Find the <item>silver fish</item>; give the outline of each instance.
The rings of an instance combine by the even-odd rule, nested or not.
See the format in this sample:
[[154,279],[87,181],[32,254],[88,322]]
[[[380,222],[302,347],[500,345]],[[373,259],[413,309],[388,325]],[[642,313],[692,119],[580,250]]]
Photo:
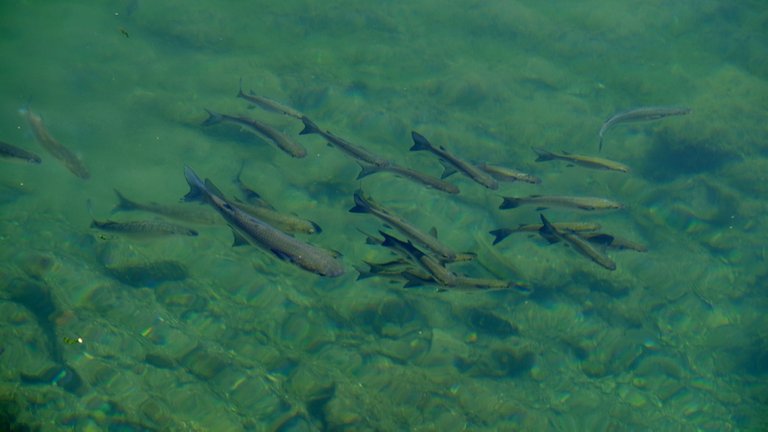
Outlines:
[[178,225],[160,221],[145,220],[121,222],[109,220],[99,221],[94,219],[91,224],[91,227],[108,232],[143,237],[156,237],[174,235],[197,236],[197,231]]
[[478,183],[490,189],[494,190],[498,188],[498,182],[489,174],[470,163],[463,160],[448,152],[443,146],[435,147],[423,136],[416,132],[412,132],[412,137],[414,144],[409,151],[420,151],[424,150],[429,151],[438,156],[445,168],[442,178],[446,177],[457,171],[458,171]]
[[543,225],[539,233],[552,244],[561,240],[573,247],[574,250],[601,266],[612,271],[616,269],[616,264],[608,257],[599,252],[586,240],[575,233],[569,231],[559,230],[548,221],[543,214],[539,214]]
[[528,204],[535,205],[540,209],[552,206],[560,207],[573,208],[590,211],[597,210],[619,209],[623,207],[620,203],[603,198],[593,197],[556,196],[531,195],[527,197],[502,197],[503,201],[498,209],[509,209]]
[[611,160],[603,158],[583,155],[573,154],[564,151],[558,154],[541,148],[533,147],[533,151],[538,155],[536,162],[556,160],[560,160],[589,168],[606,170],[622,172],[626,173],[630,171],[629,167],[621,163]]
[[686,107],[665,107],[643,107],[620,113],[614,115],[605,121],[601,127],[598,134],[599,138],[599,150],[602,149],[604,133],[615,125],[622,123],[657,120],[665,117],[685,115],[691,112],[691,109]]
[[225,219],[235,235],[235,244],[250,243],[272,253],[279,258],[289,262],[307,271],[329,277],[336,277],[344,274],[344,266],[336,255],[327,250],[315,246],[297,239],[287,234],[259,219],[244,212],[236,207],[226,199],[210,180],[202,181],[190,167],[185,166],[185,177],[190,187],[189,193],[183,198],[187,201],[202,201],[210,205]]
[[382,157],[377,155],[362,147],[354,144],[344,139],[334,135],[328,131],[324,131],[310,119],[305,116],[301,118],[305,126],[303,130],[299,133],[300,135],[311,134],[319,134],[329,142],[333,146],[350,156],[360,161],[380,167],[389,165],[390,161]]
[[240,87],[237,96],[248,101],[268,111],[286,115],[297,119],[301,119],[305,116],[296,110],[281,103],[263,96],[256,95],[254,92],[250,91],[246,94],[242,88],[242,78],[240,81]]
[[118,204],[112,209],[112,213],[123,211],[142,211],[156,214],[162,216],[181,221],[208,225],[212,225],[217,223],[218,216],[213,212],[207,209],[194,209],[182,204],[162,204],[154,202],[144,203],[140,203],[129,199],[116,189],[114,191],[118,199]]
[[455,261],[458,254],[449,247],[441,242],[434,236],[423,232],[409,222],[385,208],[373,200],[370,196],[366,196],[362,190],[356,190],[354,196],[355,206],[348,210],[353,213],[368,213],[372,214],[421,245],[429,249],[439,256],[441,260],[448,261]]
[[205,109],[209,116],[201,125],[208,126],[220,123],[225,121],[244,126],[266,137],[274,143],[283,151],[293,157],[298,158],[304,158],[306,155],[306,149],[281,132],[271,126],[256,120],[244,117],[227,115]]
[[446,181],[423,173],[409,168],[403,167],[393,162],[385,166],[365,165],[361,164],[361,170],[357,177],[358,180],[363,178],[369,175],[381,172],[390,172],[394,174],[414,181],[428,187],[452,194],[459,194],[459,188],[453,184]]
[[541,179],[536,176],[509,168],[483,163],[481,163],[476,166],[500,181],[506,181],[510,182],[517,181],[521,181],[533,184],[541,184]]

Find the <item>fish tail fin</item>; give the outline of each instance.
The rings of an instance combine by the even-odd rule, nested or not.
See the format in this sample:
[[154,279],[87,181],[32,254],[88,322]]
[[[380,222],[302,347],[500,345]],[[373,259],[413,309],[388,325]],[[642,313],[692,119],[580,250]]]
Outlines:
[[413,146],[410,149],[410,151],[415,151],[430,150],[432,147],[431,143],[422,135],[412,130],[412,138],[414,142]]
[[189,166],[185,165],[184,171],[185,177],[190,188],[189,192],[181,200],[187,202],[196,201],[203,202],[206,195],[205,185],[200,178]]
[[301,130],[298,135],[312,134],[321,132],[319,127],[311,120],[305,116],[304,115],[301,119],[304,125],[304,129]]
[[498,229],[490,231],[488,233],[494,236],[494,240],[492,244],[495,245],[503,240],[511,234],[511,231],[507,229]]
[[362,190],[358,189],[353,195],[355,204],[348,212],[355,213],[371,213],[371,202],[365,198]]
[[129,211],[137,209],[137,204],[126,197],[119,191],[117,189],[113,189],[118,199],[118,203],[115,205],[111,211],[112,214],[122,211]]
[[534,161],[539,162],[554,160],[555,159],[555,155],[553,153],[541,148],[537,147],[532,147],[532,149],[537,155],[537,159]]
[[208,126],[220,123],[224,120],[222,114],[217,113],[207,109],[205,109],[209,116],[202,124],[202,126]]
[[358,180],[381,171],[379,167],[372,165],[367,165],[359,164],[361,168],[360,172],[359,173],[356,178]]
[[499,209],[510,209],[514,208],[519,207],[521,203],[521,199],[520,198],[510,197],[501,197],[503,198],[503,202],[502,203],[499,207]]
[[558,231],[544,215],[540,212],[540,219],[543,226],[539,230],[539,234],[551,244],[559,241],[558,235]]

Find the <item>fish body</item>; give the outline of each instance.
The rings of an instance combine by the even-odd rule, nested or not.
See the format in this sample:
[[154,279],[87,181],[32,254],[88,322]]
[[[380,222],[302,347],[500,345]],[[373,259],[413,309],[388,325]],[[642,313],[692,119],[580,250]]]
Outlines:
[[203,123],[203,126],[208,126],[220,123],[225,121],[245,127],[269,139],[280,149],[294,158],[304,158],[306,155],[306,149],[302,146],[281,132],[271,126],[254,119],[238,116],[234,116],[215,112],[205,109],[209,116]]
[[691,112],[691,109],[686,107],[665,107],[643,107],[616,114],[612,116],[603,123],[598,133],[599,139],[599,150],[602,149],[604,133],[616,124],[633,122],[657,120],[665,117],[685,115]]
[[591,243],[600,245],[611,249],[624,250],[633,250],[639,252],[647,252],[647,247],[631,240],[604,233],[588,232],[581,232],[577,235]]
[[583,155],[573,154],[564,151],[558,154],[541,148],[533,147],[533,151],[538,155],[536,162],[556,160],[562,160],[577,165],[583,166],[589,168],[607,170],[621,172],[625,173],[630,171],[629,167],[621,163],[603,158]]
[[0,157],[11,160],[17,160],[22,161],[33,164],[40,164],[42,160],[39,156],[31,152],[27,151],[23,149],[10,144],[0,141]]
[[535,205],[539,208],[546,208],[551,206],[560,207],[573,208],[590,211],[599,210],[619,209],[623,207],[620,203],[603,198],[593,197],[557,196],[531,195],[527,197],[503,197],[503,201],[499,208],[502,209],[509,209],[518,207],[525,204]]
[[414,246],[410,240],[405,242],[382,231],[379,231],[385,240],[382,243],[383,246],[391,248],[405,257],[412,260],[429,273],[438,284],[445,286],[455,286],[457,275],[452,272],[440,263],[440,261],[426,254]]
[[53,137],[47,129],[41,117],[37,114],[26,108],[19,110],[25,117],[33,132],[39,144],[50,154],[55,158],[62,162],[68,170],[81,179],[89,179],[90,175],[89,171],[83,162],[79,157]]
[[91,227],[104,231],[109,232],[128,235],[132,235],[140,237],[155,237],[175,235],[196,236],[198,235],[197,231],[178,225],[160,221],[145,220],[121,222],[109,220],[99,221],[94,219],[91,224]]
[[436,155],[442,162],[446,169],[442,177],[444,178],[452,174],[453,172],[458,171],[478,183],[492,190],[498,189],[498,182],[489,174],[472,164],[461,159],[450,153],[442,146],[437,147],[433,145],[423,136],[412,130],[412,138],[415,144],[409,149],[412,151],[429,151]]
[[293,233],[316,234],[322,232],[321,228],[317,223],[294,215],[282,213],[270,208],[256,205],[252,205],[235,200],[230,203],[241,210],[283,231]]
[[187,201],[202,201],[212,206],[227,222],[234,232],[237,243],[244,240],[272,253],[279,258],[289,262],[305,270],[322,276],[335,277],[344,274],[344,268],[340,260],[331,252],[297,239],[285,233],[263,221],[239,209],[227,200],[223,196],[210,180],[202,181],[190,167],[185,166],[185,177],[190,187],[189,193],[183,198]]
[[542,227],[539,232],[546,239],[551,243],[554,243],[561,240],[571,246],[576,251],[604,268],[612,271],[616,269],[616,264],[608,257],[598,251],[586,240],[582,238],[576,233],[558,229],[546,219],[544,215],[540,214],[542,223]]
[[[490,231],[489,233],[495,237],[493,243],[494,245],[500,242],[513,233],[520,232],[539,232],[543,225],[541,224],[521,224],[516,228],[502,228]],[[599,230],[601,227],[598,223],[578,222],[559,222],[551,224],[557,229],[561,231],[586,232]]]
[[272,112],[286,115],[297,119],[301,119],[305,116],[296,110],[281,103],[263,96],[256,95],[253,91],[245,93],[242,88],[242,79],[240,82],[240,87],[237,96],[248,101],[255,105],[260,107],[265,110]]
[[369,175],[381,172],[390,172],[396,175],[409,179],[426,186],[435,189],[451,194],[459,194],[459,188],[453,184],[444,180],[434,177],[412,169],[401,166],[393,162],[384,166],[368,165],[361,164],[361,170],[357,177],[358,180],[363,178]]
[[180,221],[210,225],[217,223],[217,216],[212,212],[206,209],[193,209],[181,204],[162,204],[153,202],[145,203],[140,203],[129,199],[119,191],[114,189],[118,199],[118,203],[112,210],[113,213],[120,211],[142,211],[152,213]]
[[517,181],[521,181],[533,184],[541,184],[541,179],[536,176],[515,170],[510,168],[487,164],[488,163],[482,163],[477,165],[477,167],[489,174],[497,180],[510,182]]
[[454,261],[457,257],[457,253],[441,242],[434,236],[423,232],[409,222],[388,210],[373,200],[370,196],[366,196],[362,190],[356,190],[354,196],[355,206],[349,210],[353,213],[369,213],[375,216],[421,245],[429,249],[440,257],[441,260],[448,261]]
[[309,134],[318,134],[324,138],[333,146],[350,156],[360,161],[379,167],[388,166],[391,162],[383,157],[379,156],[360,146],[352,143],[342,138],[336,136],[328,131],[324,131],[310,119],[305,116],[301,118],[305,128],[298,134],[302,135]]

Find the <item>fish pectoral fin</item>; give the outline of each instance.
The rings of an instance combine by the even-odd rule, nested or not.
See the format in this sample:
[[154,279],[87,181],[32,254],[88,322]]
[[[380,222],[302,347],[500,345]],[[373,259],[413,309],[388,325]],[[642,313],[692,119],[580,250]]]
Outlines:
[[429,231],[429,234],[435,238],[438,238],[438,233],[436,227],[431,227]]
[[236,247],[246,245],[248,244],[248,241],[239,233],[236,230],[232,229],[233,237],[233,242],[232,247]]
[[456,168],[442,160],[440,160],[440,162],[443,166],[444,169],[442,173],[440,179],[444,179],[456,173],[457,172]]
[[289,262],[293,262],[293,258],[289,255],[282,251],[275,249],[270,249],[271,252],[276,256],[282,260]]

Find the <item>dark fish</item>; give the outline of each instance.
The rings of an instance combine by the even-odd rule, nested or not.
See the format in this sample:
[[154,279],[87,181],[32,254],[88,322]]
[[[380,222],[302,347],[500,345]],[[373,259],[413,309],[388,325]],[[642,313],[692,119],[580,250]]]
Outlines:
[[162,204],[153,202],[145,203],[138,203],[127,198],[122,193],[115,189],[118,200],[118,204],[112,210],[113,213],[121,211],[142,211],[152,213],[180,221],[187,222],[210,225],[217,223],[217,216],[209,210],[205,209],[194,209],[182,204]]
[[[495,237],[493,243],[494,245],[500,242],[513,233],[520,232],[539,232],[543,225],[541,224],[521,224],[516,228],[502,228],[490,231],[489,233]],[[552,224],[556,229],[577,232],[598,231],[601,227],[598,223],[579,222],[560,222]]]
[[247,95],[242,88],[242,78],[240,81],[240,87],[237,96],[246,100],[268,111],[286,115],[297,119],[301,119],[305,116],[296,110],[281,103],[265,97],[256,95],[251,90]]
[[473,180],[487,188],[494,190],[498,188],[498,182],[489,174],[470,163],[460,159],[447,151],[443,146],[435,147],[423,136],[416,132],[412,132],[412,137],[414,144],[409,151],[429,151],[436,155],[442,162],[445,168],[442,179],[458,171]]
[[6,159],[10,159],[23,161],[28,163],[37,164],[41,163],[41,158],[35,154],[10,144],[0,141],[0,157]]
[[685,115],[691,112],[691,109],[686,107],[643,107],[620,113],[614,115],[604,122],[599,131],[599,150],[602,150],[603,139],[604,133],[616,124],[623,123],[655,120],[671,116],[676,116]]
[[385,166],[367,165],[361,164],[361,170],[357,177],[358,180],[363,178],[369,175],[381,172],[390,172],[394,174],[414,181],[428,187],[452,194],[459,194],[459,188],[451,183],[443,180],[420,172],[412,169],[400,166],[392,162]]
[[306,149],[281,132],[271,126],[253,119],[239,116],[234,116],[218,113],[205,109],[209,116],[201,125],[208,126],[220,123],[225,121],[245,127],[269,139],[283,151],[293,157],[298,158],[302,158],[306,156]]
[[633,250],[639,252],[647,252],[647,247],[631,240],[604,233],[579,232],[578,235],[591,243],[600,245],[611,249],[624,250]]
[[564,151],[559,154],[535,147],[532,147],[533,151],[538,155],[536,162],[556,160],[562,160],[577,165],[583,166],[589,168],[616,171],[625,173],[630,171],[629,167],[621,163],[603,158],[583,155],[573,154]]
[[539,232],[546,239],[551,243],[554,243],[561,240],[573,247],[574,250],[601,266],[612,271],[616,269],[616,264],[608,257],[602,254],[598,251],[587,241],[582,238],[577,234],[573,232],[559,230],[545,218],[544,214],[539,214],[543,225]]
[[121,282],[134,287],[152,287],[165,282],[185,280],[188,276],[188,272],[185,266],[179,262],[168,260],[162,260],[143,263],[126,264],[106,267],[107,273]]
[[527,197],[502,197],[503,201],[498,209],[509,209],[518,207],[525,204],[535,205],[539,208],[546,208],[551,206],[571,208],[575,208],[588,211],[599,210],[619,209],[623,207],[620,203],[603,198],[591,197],[556,196],[531,195]]
[[36,375],[20,374],[20,378],[24,382],[32,384],[43,384],[56,385],[74,394],[80,395],[86,390],[86,386],[77,372],[66,363],[56,333],[56,316],[58,309],[51,291],[51,287],[43,281],[35,281],[24,278],[12,278],[4,287],[4,292],[10,300],[23,306],[29,310],[35,318],[40,329],[45,336],[48,354],[55,365]]
[[410,240],[405,242],[380,230],[379,232],[384,238],[382,245],[394,250],[402,256],[412,260],[429,273],[438,284],[445,286],[455,286],[457,275],[441,264],[440,261],[426,254],[414,246]]
[[90,174],[87,168],[80,158],[50,135],[41,117],[26,108],[19,110],[25,117],[31,128],[39,144],[55,158],[61,161],[68,170],[81,179],[86,179],[90,178]]
[[509,168],[484,163],[476,165],[482,170],[489,174],[496,179],[500,181],[506,181],[510,182],[517,181],[521,181],[533,184],[537,184],[541,183],[541,179],[533,175],[522,172]]
[[354,196],[355,206],[348,210],[353,213],[369,213],[375,216],[402,233],[419,244],[429,249],[436,254],[444,261],[455,261],[458,254],[449,247],[441,242],[435,236],[423,232],[409,222],[388,210],[373,200],[370,196],[366,196],[362,190],[356,190]]
[[336,136],[328,131],[324,131],[311,120],[305,116],[301,118],[305,128],[298,134],[302,135],[309,134],[319,134],[329,142],[333,146],[350,156],[360,161],[373,165],[381,167],[389,165],[390,161],[369,151],[361,146],[353,144],[346,140]]
[[323,276],[334,277],[342,275],[344,271],[344,267],[336,255],[328,251],[297,239],[244,212],[225,199],[221,193],[210,180],[202,181],[189,166],[185,166],[185,177],[190,187],[189,193],[183,198],[187,201],[202,201],[212,206],[227,222],[232,229],[235,236],[235,245],[247,242],[271,252],[278,257],[303,269]]
[[101,221],[93,220],[90,227],[108,232],[145,237],[155,237],[173,235],[198,236],[197,231],[178,225],[160,221],[145,220],[121,222],[109,220]]

